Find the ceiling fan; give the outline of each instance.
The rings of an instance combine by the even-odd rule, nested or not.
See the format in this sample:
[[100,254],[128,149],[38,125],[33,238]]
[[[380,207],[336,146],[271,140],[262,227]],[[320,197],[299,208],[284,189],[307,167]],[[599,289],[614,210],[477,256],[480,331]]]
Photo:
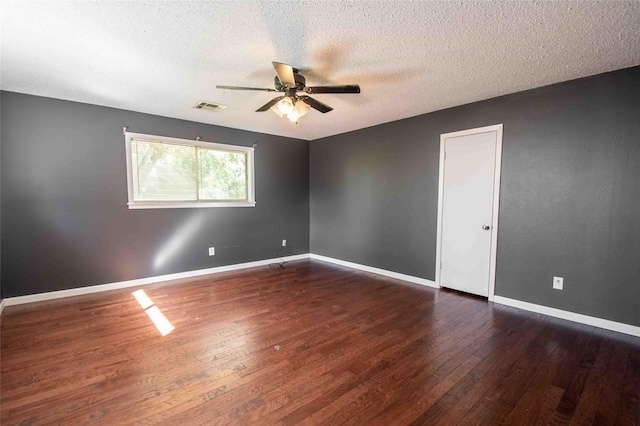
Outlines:
[[220,89],[239,90],[252,90],[283,93],[284,94],[275,98],[256,110],[256,112],[263,112],[270,109],[275,113],[281,117],[286,117],[292,122],[297,123],[298,118],[306,114],[311,107],[322,113],[330,112],[333,108],[307,95],[310,94],[324,94],[331,93],[335,94],[346,93],[360,93],[360,87],[356,85],[322,86],[307,87],[305,77],[299,73],[299,70],[287,64],[276,62],[272,62],[276,75],[274,79],[274,88],[261,88],[217,85],[216,88]]

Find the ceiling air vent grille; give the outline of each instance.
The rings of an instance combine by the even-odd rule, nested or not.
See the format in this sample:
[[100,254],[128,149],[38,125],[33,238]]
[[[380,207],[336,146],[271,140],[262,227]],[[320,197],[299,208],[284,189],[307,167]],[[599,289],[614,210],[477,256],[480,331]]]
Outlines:
[[228,107],[225,105],[219,104],[211,102],[205,101],[201,101],[195,105],[194,108],[199,109],[204,109],[211,110],[215,112],[220,112],[226,109]]

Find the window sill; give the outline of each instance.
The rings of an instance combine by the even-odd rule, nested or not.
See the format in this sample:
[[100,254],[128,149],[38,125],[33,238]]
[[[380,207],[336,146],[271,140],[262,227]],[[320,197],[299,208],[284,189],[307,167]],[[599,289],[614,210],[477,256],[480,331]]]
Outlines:
[[254,202],[189,202],[167,203],[157,202],[159,203],[128,203],[129,209],[145,209],[188,208],[203,208],[226,207],[254,207],[256,203]]

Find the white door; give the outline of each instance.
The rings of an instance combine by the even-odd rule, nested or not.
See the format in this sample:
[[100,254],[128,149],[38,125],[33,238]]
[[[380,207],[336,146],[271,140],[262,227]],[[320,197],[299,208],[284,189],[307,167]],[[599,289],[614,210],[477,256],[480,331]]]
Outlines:
[[494,208],[497,215],[497,200],[494,200],[494,190],[497,198],[499,181],[499,170],[497,158],[498,150],[501,146],[501,130],[502,125],[442,135],[441,142],[441,152],[444,157],[441,162],[440,203],[439,209],[440,219],[439,233],[440,237],[440,265],[439,286],[487,297],[492,296],[495,262],[494,248],[497,217],[494,221]]

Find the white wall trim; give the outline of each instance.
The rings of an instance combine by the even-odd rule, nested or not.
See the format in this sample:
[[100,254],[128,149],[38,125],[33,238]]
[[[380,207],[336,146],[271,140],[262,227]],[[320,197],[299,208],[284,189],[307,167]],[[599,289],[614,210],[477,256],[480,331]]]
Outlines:
[[493,301],[496,303],[505,305],[558,318],[601,328],[635,336],[640,338],[640,327],[604,319],[585,315],[549,307],[545,306],[508,298],[496,295]]
[[4,309],[6,303],[4,298],[0,302],[0,315],[1,315]]
[[386,270],[350,262],[315,254],[311,254],[308,256],[312,259],[319,260],[344,266],[392,278],[406,281],[418,284],[435,288],[438,288],[435,282],[430,280]]
[[488,300],[493,301],[495,293],[495,283],[497,259],[497,244],[499,204],[501,173],[503,136],[503,123],[494,125],[454,132],[441,134],[440,141],[439,179],[438,192],[438,204],[437,227],[436,252],[436,263],[435,282],[438,288],[440,287],[442,235],[444,186],[445,142],[446,139],[490,132],[496,132],[496,147],[494,175],[493,202],[491,232]]
[[[192,277],[242,269],[256,267],[280,262],[280,258],[276,258],[244,263],[228,265],[204,269],[171,274],[144,278],[112,283],[83,287],[65,290],[42,293],[7,298],[2,301],[2,306],[6,305],[10,306],[50,300],[113,290],[150,284],[166,281]],[[305,259],[309,259],[309,253],[304,254],[282,257],[286,261],[291,261]]]

